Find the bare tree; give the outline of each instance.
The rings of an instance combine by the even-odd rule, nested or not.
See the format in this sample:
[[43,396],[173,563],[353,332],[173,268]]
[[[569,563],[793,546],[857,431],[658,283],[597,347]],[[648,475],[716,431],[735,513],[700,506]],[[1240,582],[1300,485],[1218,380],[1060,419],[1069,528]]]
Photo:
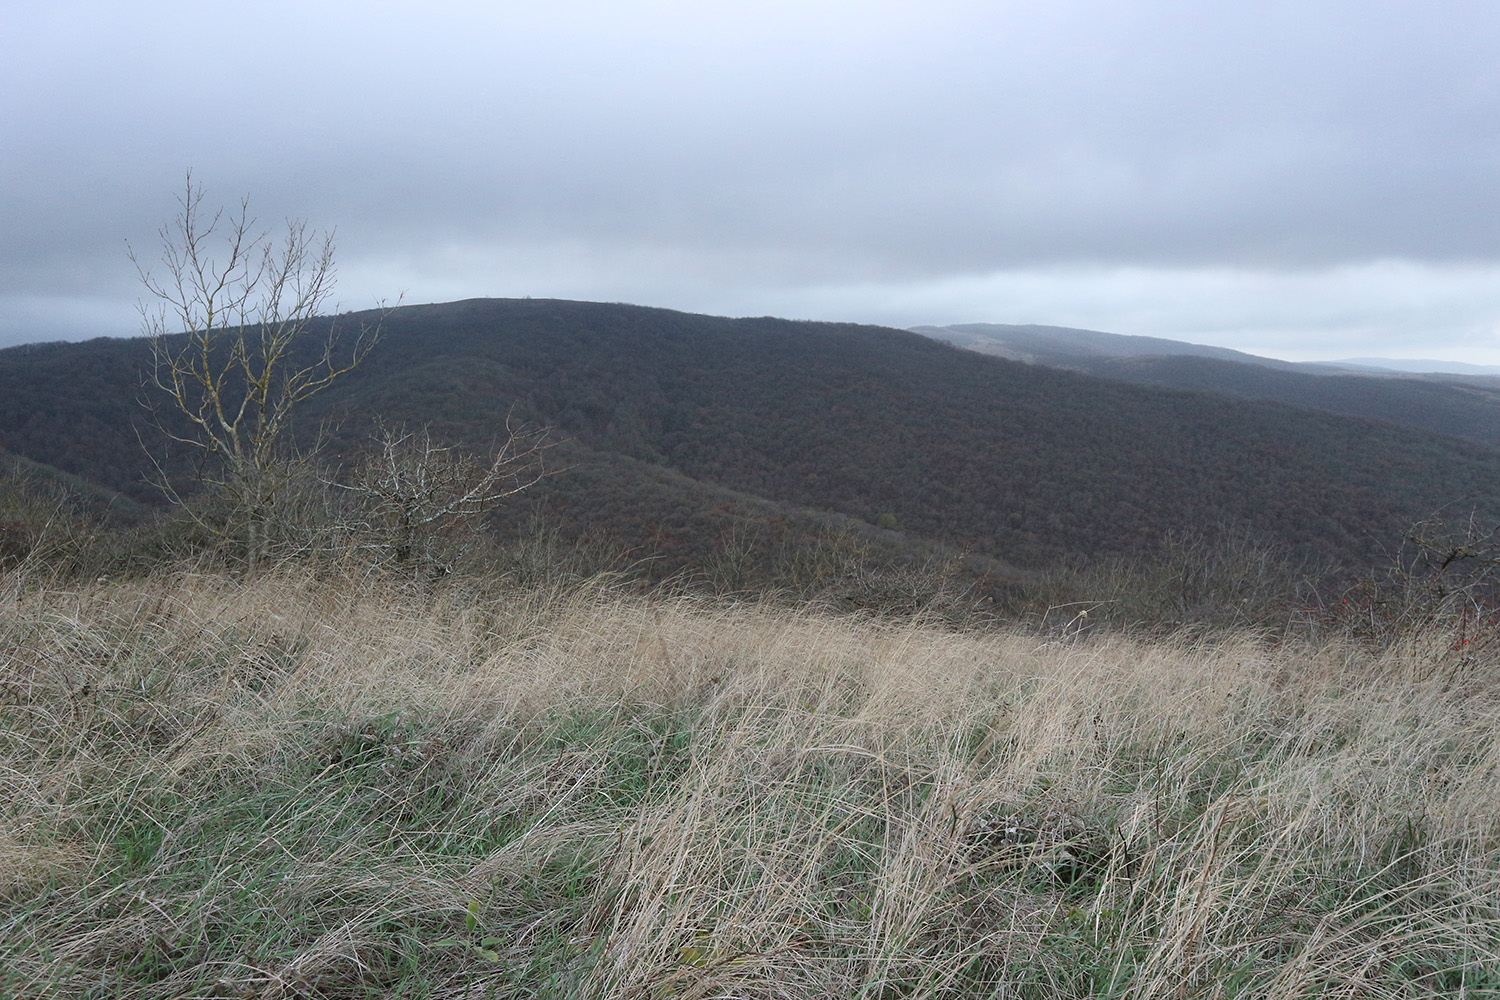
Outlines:
[[427,426],[415,431],[400,427],[381,426],[374,446],[349,483],[340,487],[353,494],[361,522],[357,530],[363,545],[378,550],[381,559],[420,576],[434,576],[448,569],[477,531],[484,515],[508,498],[532,486],[545,475],[541,459],[548,446],[546,430],[520,425],[507,417],[505,438],[486,459],[435,442]]
[[[251,572],[267,554],[268,530],[277,526],[279,500],[292,481],[307,474],[314,449],[299,449],[291,438],[291,421],[295,408],[359,364],[378,340],[379,324],[364,326],[347,342],[334,322],[315,350],[301,348],[314,320],[330,301],[336,281],[333,235],[310,233],[304,220],[288,220],[280,238],[258,228],[245,199],[234,214],[204,209],[204,193],[188,173],[178,215],[160,230],[160,273],[151,271],[130,248],[129,254],[150,297],[140,305],[144,331],[151,341],[153,363],[145,382],[156,398],[146,401],[167,439],[199,452],[199,482],[226,508],[230,523],[215,528],[242,536]],[[163,473],[160,483],[176,503],[184,499]]]

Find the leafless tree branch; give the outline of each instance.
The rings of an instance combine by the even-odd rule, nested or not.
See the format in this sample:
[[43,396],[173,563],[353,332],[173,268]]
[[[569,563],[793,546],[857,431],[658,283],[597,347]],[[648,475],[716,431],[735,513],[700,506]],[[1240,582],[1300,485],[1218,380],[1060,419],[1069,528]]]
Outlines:
[[[188,172],[177,216],[159,231],[161,271],[153,271],[131,248],[127,251],[149,296],[140,305],[143,330],[151,341],[152,363],[145,380],[156,423],[168,441],[199,451],[205,459],[199,478],[204,487],[234,513],[231,530],[244,532],[250,570],[265,555],[266,527],[276,519],[279,498],[290,482],[305,472],[312,454],[299,451],[291,440],[291,420],[296,407],[360,364],[378,340],[380,325],[363,326],[349,343],[334,322],[313,360],[307,361],[295,351],[333,295],[336,279],[333,234],[313,234],[303,220],[288,220],[282,238],[258,227],[243,199],[234,215],[204,209],[204,192]],[[167,485],[168,497],[180,502],[181,493]]]
[[532,486],[548,474],[543,465],[544,452],[551,446],[545,430],[527,426],[507,417],[505,436],[487,459],[436,442],[427,426],[415,431],[401,426],[381,426],[373,447],[349,484],[341,486],[353,495],[365,521],[362,534],[392,562],[417,574],[433,574],[446,568],[478,529],[483,517],[501,503]]

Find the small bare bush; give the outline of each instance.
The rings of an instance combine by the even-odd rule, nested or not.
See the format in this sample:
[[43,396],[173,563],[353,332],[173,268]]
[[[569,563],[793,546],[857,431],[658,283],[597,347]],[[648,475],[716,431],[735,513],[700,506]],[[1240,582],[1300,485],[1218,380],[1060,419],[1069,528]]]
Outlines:
[[1452,675],[1479,669],[1500,654],[1500,528],[1484,525],[1472,514],[1454,521],[1437,515],[1413,525],[1387,566],[1368,572],[1331,597],[1310,602],[1298,623],[1311,634],[1354,641],[1373,648],[1399,648]]
[[1108,626],[1145,634],[1161,634],[1183,628],[1222,630],[1253,628],[1285,629],[1315,598],[1320,579],[1330,571],[1298,560],[1284,550],[1246,534],[1228,531],[1210,534],[1190,532],[1167,535],[1156,550],[1141,555],[1102,557],[1051,569],[1027,588],[1023,603],[1028,616],[1052,632],[1074,629],[1085,620],[1089,627]]
[[349,482],[337,485],[351,499],[354,522],[348,526],[357,547],[373,556],[375,561],[423,578],[447,573],[478,535],[484,516],[508,499],[537,483],[545,475],[542,459],[548,446],[546,431],[507,421],[505,437],[486,459],[434,441],[428,426],[413,431],[402,426],[381,427],[372,447]]

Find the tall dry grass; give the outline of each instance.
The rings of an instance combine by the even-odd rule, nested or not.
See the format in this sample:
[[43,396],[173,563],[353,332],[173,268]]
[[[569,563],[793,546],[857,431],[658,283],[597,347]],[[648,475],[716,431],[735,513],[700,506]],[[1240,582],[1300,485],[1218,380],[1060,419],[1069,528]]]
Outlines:
[[1488,996],[1500,991],[1500,668],[1432,633],[1380,654],[1345,646],[1277,646],[1251,635],[1205,641],[962,633],[919,622],[870,621],[768,606],[622,594],[603,586],[426,589],[285,574],[248,581],[184,573],[69,590],[0,584],[0,994],[27,997],[1133,997]]

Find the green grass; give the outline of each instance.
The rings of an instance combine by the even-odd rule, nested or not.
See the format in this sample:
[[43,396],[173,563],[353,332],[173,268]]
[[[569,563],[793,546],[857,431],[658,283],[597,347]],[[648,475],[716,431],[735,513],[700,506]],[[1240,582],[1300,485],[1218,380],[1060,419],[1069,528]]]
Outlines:
[[[1389,651],[1269,645],[1252,637],[1153,643],[1106,637],[1055,639],[622,594],[587,585],[570,591],[430,590],[283,575],[250,582],[183,574],[69,590],[8,587],[0,625],[0,995],[19,997],[856,997],[860,998],[1500,996],[1500,663],[1455,660],[1442,636]],[[1009,842],[979,835],[985,820],[1019,831]]]

